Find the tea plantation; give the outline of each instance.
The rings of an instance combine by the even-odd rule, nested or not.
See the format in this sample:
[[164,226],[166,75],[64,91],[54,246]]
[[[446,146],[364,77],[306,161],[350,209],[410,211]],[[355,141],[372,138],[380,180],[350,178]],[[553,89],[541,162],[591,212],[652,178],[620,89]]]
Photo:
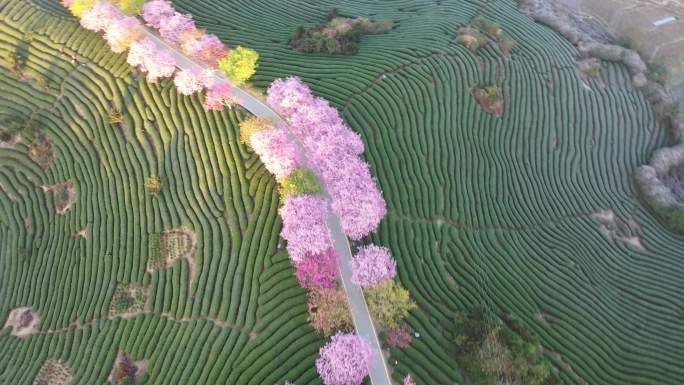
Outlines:
[[[389,247],[397,260],[399,279],[418,303],[408,320],[416,334],[408,349],[392,349],[388,361],[397,381],[409,372],[418,384],[455,384],[464,381],[455,359],[454,313],[480,303],[512,316],[540,341],[564,385],[680,385],[684,376],[684,239],[667,231],[639,201],[632,182],[633,171],[668,141],[668,134],[643,95],[631,86],[629,73],[620,65],[603,62],[600,77],[583,77],[576,68],[577,49],[555,32],[521,14],[514,0],[314,0],[177,0],[174,5],[231,46],[246,45],[262,55],[254,84],[264,89],[275,78],[297,75],[341,110],[347,123],[364,138],[367,157],[387,200],[389,213],[372,241]],[[83,29],[56,0],[0,0],[0,118],[18,122],[23,140],[0,146],[0,322],[4,323],[13,308],[29,307],[40,320],[35,335],[17,339],[8,327],[0,330],[0,385],[29,384],[55,367],[52,383],[105,384],[120,349],[134,360],[148,360],[147,370],[137,383],[148,384],[320,384],[314,363],[324,339],[307,322],[307,297],[296,281],[279,233],[277,184],[255,155],[239,142],[238,123],[250,115],[241,109],[205,113],[200,98],[179,96],[169,79],[154,85],[132,72],[124,55],[112,54],[101,37]],[[364,37],[355,56],[331,56],[293,51],[287,41],[298,26],[315,27],[334,6],[342,15],[393,21],[390,33]],[[497,22],[516,45],[508,59],[493,43],[474,53],[456,41],[457,31],[478,15]],[[475,85],[498,84],[505,101],[501,118],[483,111],[470,91]],[[145,188],[149,177],[160,177],[162,188],[157,194]],[[48,189],[63,184],[73,186],[73,196]]]

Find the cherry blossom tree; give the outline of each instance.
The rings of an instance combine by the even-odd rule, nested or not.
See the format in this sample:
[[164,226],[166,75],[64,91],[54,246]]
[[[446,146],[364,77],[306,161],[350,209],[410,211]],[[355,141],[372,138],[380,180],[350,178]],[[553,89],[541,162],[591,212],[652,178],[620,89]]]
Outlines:
[[207,74],[199,67],[194,67],[189,69],[184,69],[177,72],[174,78],[174,83],[181,94],[188,96],[200,91],[203,89],[206,83],[206,78]]
[[390,347],[402,349],[410,345],[412,341],[411,330],[409,326],[405,324],[401,325],[401,326],[393,328],[388,328],[383,331],[386,337],[385,342]]
[[224,106],[229,104],[231,100],[231,96],[233,89],[230,83],[226,81],[219,81],[214,83],[207,88],[207,92],[205,96],[205,100],[204,107],[206,111],[214,110],[221,111]]
[[302,261],[296,264],[296,276],[301,286],[305,288],[335,288],[338,275],[338,256],[334,249],[331,248],[322,253],[312,254],[307,254]]
[[99,32],[107,30],[112,23],[124,17],[122,13],[114,6],[106,2],[99,2],[83,14],[80,21],[81,26],[92,31]]
[[297,109],[304,105],[307,105],[313,102],[313,96],[310,89],[297,77],[292,77],[285,79],[276,79],[271,85],[268,90],[267,103],[278,112],[284,115],[288,116],[297,111]]
[[266,167],[275,177],[279,181],[285,178],[303,163],[299,150],[293,141],[286,129],[282,127],[277,127],[269,130],[263,130],[252,133],[250,140],[251,147],[259,156]]
[[309,254],[322,253],[332,247],[332,239],[330,230],[327,225],[328,213],[327,204],[324,199],[318,196],[306,195],[290,197],[285,204],[279,211],[283,222],[283,227],[280,235],[287,240],[287,249],[289,256],[295,263],[299,263]]
[[262,118],[256,117],[250,117],[240,123],[240,141],[251,148],[251,136],[256,132],[263,130],[270,129],[274,129],[274,123],[270,120]]
[[176,69],[176,60],[173,54],[167,51],[158,49],[154,54],[149,57],[146,66],[148,72],[147,79],[149,82],[154,83],[160,78],[172,76]]
[[174,16],[175,10],[170,1],[164,0],[151,0],[143,6],[142,16],[146,23],[156,29],[160,29],[162,21],[170,18]]
[[373,245],[368,245],[359,248],[357,254],[352,259],[351,264],[352,275],[351,279],[353,283],[365,288],[374,286],[387,279],[394,279],[396,275],[396,261],[391,257],[389,249],[385,247]]
[[308,319],[314,328],[327,336],[337,331],[351,329],[352,322],[348,302],[346,295],[341,289],[333,288],[315,288],[310,291],[309,295],[308,310],[309,314]]
[[159,22],[159,32],[161,37],[173,43],[179,43],[184,34],[196,30],[196,27],[191,15],[174,12],[173,16],[161,18]]
[[71,7],[74,2],[74,0],[61,0],[60,2],[62,6],[67,8]]
[[127,50],[132,43],[142,37],[143,33],[142,25],[136,17],[126,16],[112,22],[107,28],[104,36],[109,44],[112,51],[116,53],[121,53]]
[[353,240],[358,240],[375,230],[387,211],[385,201],[370,171],[369,165],[357,156],[363,152],[364,147],[360,137],[345,125],[337,110],[323,99],[314,97],[308,87],[298,78],[294,77],[274,81],[268,91],[268,103],[278,112],[287,118],[293,131],[303,143],[312,167],[321,178],[333,201],[332,209],[339,218],[345,234]]
[[361,337],[355,334],[339,333],[332,337],[331,341],[320,349],[320,356],[316,362],[317,370],[325,385],[360,385],[365,377],[368,375],[368,367],[373,359],[373,352],[370,345]]
[[403,385],[416,385],[416,383],[410,375],[411,374],[407,374],[404,378],[403,381]]
[[145,38],[132,43],[129,50],[127,61],[130,65],[139,67],[142,72],[147,72],[147,80],[154,84],[160,77],[169,77],[174,74],[176,64],[175,57],[171,53],[159,48],[150,38]]
[[220,40],[217,36],[209,34],[205,34],[198,37],[189,38],[182,43],[181,48],[187,55],[204,62],[212,66],[217,66],[218,62],[228,55],[228,49]]

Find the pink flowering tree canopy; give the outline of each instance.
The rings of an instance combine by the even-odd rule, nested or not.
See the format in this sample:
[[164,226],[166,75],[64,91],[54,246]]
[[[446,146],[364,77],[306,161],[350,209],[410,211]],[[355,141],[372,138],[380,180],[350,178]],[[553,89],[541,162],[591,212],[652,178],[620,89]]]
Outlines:
[[368,368],[373,359],[373,352],[370,345],[361,337],[355,334],[343,333],[338,333],[332,337],[331,341],[320,349],[320,356],[316,362],[316,367],[319,374],[325,385],[360,385],[368,374]]
[[324,252],[332,247],[332,239],[330,230],[327,225],[328,213],[327,204],[323,198],[317,196],[307,195],[289,197],[285,204],[280,210],[280,215],[283,221],[283,227],[280,235],[287,240],[287,250],[290,258],[296,263],[302,262],[306,258],[307,254],[315,254]]
[[416,383],[410,375],[411,374],[407,374],[404,378],[403,381],[403,385],[416,385]]
[[296,264],[296,276],[301,286],[305,288],[335,288],[338,275],[338,256],[334,249],[331,248],[322,253],[312,254],[307,254],[302,261]]
[[217,36],[209,34],[204,34],[199,36],[190,38],[183,42],[181,47],[186,54],[196,59],[204,62],[212,66],[216,67],[219,61],[227,56],[228,52],[227,48],[220,40]]
[[136,66],[142,71],[147,73],[147,80],[154,84],[160,77],[170,77],[175,71],[175,67],[176,63],[175,58],[171,53],[159,48],[150,38],[145,38],[132,43],[129,50],[127,61],[131,66]]
[[295,112],[299,107],[313,103],[313,96],[308,86],[301,81],[298,77],[291,77],[284,80],[280,79],[275,80],[271,85],[268,90],[267,102],[279,113],[288,116]]
[[179,43],[183,35],[186,33],[195,31],[196,27],[191,15],[183,14],[175,11],[172,16],[162,18],[159,22],[159,32],[162,38],[163,38],[174,43]]
[[303,163],[299,150],[286,129],[282,127],[276,127],[276,128],[257,131],[251,134],[250,139],[250,144],[252,148],[259,156],[266,167],[275,177],[279,181],[286,178]]
[[109,44],[112,51],[116,53],[121,53],[127,50],[133,42],[142,37],[143,33],[142,25],[136,17],[128,16],[112,21],[112,23],[108,25],[104,36]]
[[312,167],[322,180],[333,201],[332,209],[339,218],[345,234],[353,240],[358,240],[376,230],[387,210],[384,199],[370,171],[369,165],[358,157],[363,151],[364,145],[360,137],[345,125],[338,111],[322,98],[314,97],[306,84],[296,77],[274,81],[268,91],[268,103],[278,112],[287,118],[293,131],[304,145]]
[[112,23],[119,20],[125,16],[114,6],[106,2],[101,2],[94,5],[94,6],[84,13],[80,21],[81,27],[97,32],[106,31]]
[[146,23],[156,29],[160,28],[163,21],[174,16],[175,10],[170,1],[164,0],[150,0],[143,7],[142,16]]
[[352,278],[352,282],[364,288],[372,287],[386,279],[393,279],[396,275],[396,262],[391,256],[389,250],[385,247],[373,245],[370,245],[359,248],[358,253],[353,257],[351,262]]
[[231,85],[228,81],[219,81],[212,84],[207,88],[207,92],[205,96],[205,102],[204,106],[206,111],[214,110],[217,111],[221,111],[224,105],[229,105],[231,100],[231,96],[233,89]]
[[199,67],[194,67],[190,69],[185,69],[177,72],[174,78],[174,83],[181,94],[188,96],[200,91],[203,89],[206,83],[206,78],[207,74]]

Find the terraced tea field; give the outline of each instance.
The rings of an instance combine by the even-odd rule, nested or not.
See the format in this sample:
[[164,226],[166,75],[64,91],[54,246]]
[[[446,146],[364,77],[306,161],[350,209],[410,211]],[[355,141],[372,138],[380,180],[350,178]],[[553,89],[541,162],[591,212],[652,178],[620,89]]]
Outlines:
[[[399,278],[418,302],[408,322],[419,335],[406,350],[392,350],[389,361],[397,380],[409,372],[419,384],[454,384],[463,381],[454,359],[453,312],[481,302],[511,314],[540,339],[565,384],[618,385],[678,385],[684,377],[684,265],[681,252],[684,240],[666,231],[636,198],[631,173],[669,140],[667,132],[621,66],[604,63],[600,79],[582,78],[576,69],[574,47],[552,31],[517,12],[515,1],[418,0],[366,1],[280,1],[186,0],[173,3],[231,46],[242,44],[255,48],[262,57],[255,85],[265,87],[275,78],[296,74],[343,111],[345,119],[365,139],[367,156],[387,200],[389,212],[373,242],[389,246],[398,262]],[[206,113],[198,97],[180,97],[169,80],[153,86],[131,74],[124,55],[112,54],[99,36],[86,31],[54,0],[0,0],[0,114],[28,121],[52,139],[55,159],[44,169],[31,156],[26,141],[0,149],[0,317],[3,323],[13,309],[28,306],[39,319],[36,334],[22,340],[13,336],[11,327],[0,330],[0,385],[29,384],[49,367],[74,384],[105,384],[119,350],[150,364],[140,384],[227,384],[320,383],[313,363],[324,340],[307,322],[305,291],[299,287],[279,236],[277,185],[258,159],[238,141],[237,125],[247,114],[240,110]],[[287,40],[298,25],[314,26],[336,5],[344,15],[394,20],[395,28],[389,34],[365,37],[356,56],[342,57],[300,54],[287,48]],[[509,60],[493,45],[475,55],[455,42],[457,29],[478,15],[497,21],[518,44]],[[469,91],[473,85],[499,83],[506,101],[502,118],[484,113]],[[144,190],[149,176],[160,176],[164,184],[158,197]],[[75,198],[66,190],[49,193],[43,187],[73,183]],[[121,112],[123,123],[108,123],[114,112]],[[21,57],[21,76],[11,73]]]

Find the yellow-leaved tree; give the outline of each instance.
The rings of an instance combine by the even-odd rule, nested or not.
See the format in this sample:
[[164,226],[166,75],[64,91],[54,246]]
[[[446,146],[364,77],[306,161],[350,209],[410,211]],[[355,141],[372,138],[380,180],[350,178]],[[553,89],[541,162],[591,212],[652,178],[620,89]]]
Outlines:
[[235,85],[240,85],[246,82],[256,72],[259,55],[255,50],[239,46],[238,47],[230,51],[227,57],[219,61],[219,67],[230,79]]

